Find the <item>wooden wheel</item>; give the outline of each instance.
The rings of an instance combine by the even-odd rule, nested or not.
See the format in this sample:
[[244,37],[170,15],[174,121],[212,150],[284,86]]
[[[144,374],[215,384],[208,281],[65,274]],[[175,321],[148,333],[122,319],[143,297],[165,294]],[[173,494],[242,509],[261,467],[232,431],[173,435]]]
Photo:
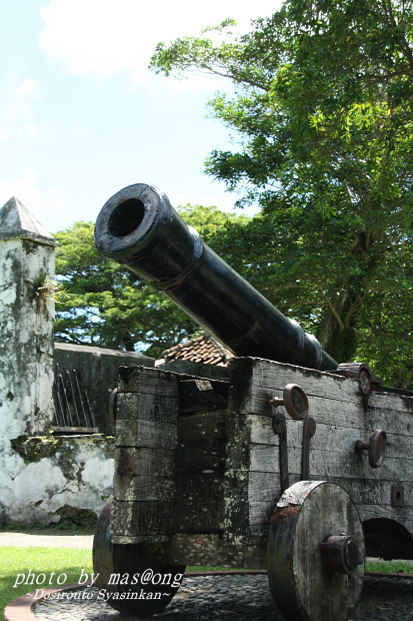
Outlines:
[[125,613],[132,613],[144,615],[151,615],[161,612],[169,603],[179,589],[185,570],[184,566],[158,564],[144,556],[141,544],[131,545],[120,545],[112,543],[110,531],[111,511],[111,499],[104,507],[98,520],[97,527],[93,543],[93,564],[95,574],[99,574],[96,585],[100,590],[101,599],[106,601],[114,608]]
[[297,621],[343,621],[347,620],[361,593],[364,571],[364,540],[362,527],[357,509],[346,491],[338,485],[323,481],[300,481],[287,489],[279,501],[271,519],[267,551],[268,576],[272,596],[287,619]]

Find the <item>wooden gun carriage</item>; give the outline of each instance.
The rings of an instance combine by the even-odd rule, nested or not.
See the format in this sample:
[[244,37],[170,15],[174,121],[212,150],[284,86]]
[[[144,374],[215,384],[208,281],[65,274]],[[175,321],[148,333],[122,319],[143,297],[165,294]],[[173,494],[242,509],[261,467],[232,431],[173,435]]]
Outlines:
[[167,198],[152,186],[138,184],[121,190],[105,204],[96,222],[95,237],[98,248],[158,286],[236,353],[228,368],[205,368],[205,372],[181,374],[156,368],[121,368],[116,396],[116,450],[113,500],[106,506],[100,518],[94,544],[94,564],[99,586],[107,590],[109,603],[121,610],[150,615],[162,611],[176,593],[186,565],[214,566],[268,570],[271,593],[286,618],[317,621],[346,620],[362,591],[365,556],[413,559],[412,462],[413,394],[383,387],[364,364],[339,365],[295,323],[287,319],[201,242],[198,234],[185,226],[171,207]]

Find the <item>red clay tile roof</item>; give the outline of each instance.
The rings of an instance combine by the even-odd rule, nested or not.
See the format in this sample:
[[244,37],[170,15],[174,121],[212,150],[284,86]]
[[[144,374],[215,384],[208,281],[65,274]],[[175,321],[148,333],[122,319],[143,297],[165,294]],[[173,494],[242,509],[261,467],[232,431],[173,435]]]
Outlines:
[[232,351],[224,346],[211,336],[205,335],[173,347],[166,351],[163,357],[165,362],[180,359],[186,360],[192,362],[216,365],[221,366],[227,366],[229,361],[234,355]]

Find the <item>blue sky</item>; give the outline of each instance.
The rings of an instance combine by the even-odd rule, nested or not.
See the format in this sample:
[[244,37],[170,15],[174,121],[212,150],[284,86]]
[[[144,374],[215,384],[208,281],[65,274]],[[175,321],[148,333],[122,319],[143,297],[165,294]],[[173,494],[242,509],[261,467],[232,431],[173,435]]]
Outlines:
[[235,17],[241,30],[248,30],[250,19],[270,14],[279,7],[279,0],[256,0],[252,3],[235,0],[212,0],[203,4],[188,0],[165,1],[161,0],[53,0],[12,0],[1,2],[0,76],[0,207],[13,195],[17,196],[52,234],[80,220],[95,220],[102,205],[114,192],[131,183],[146,182],[155,184],[167,194],[174,205],[190,203],[213,205],[229,211],[237,197],[225,191],[225,185],[203,174],[203,161],[213,148],[232,148],[228,133],[219,121],[207,117],[207,102],[217,90],[228,90],[231,86],[221,79],[199,74],[183,81],[157,76],[147,70],[147,65],[157,42],[170,40],[183,35],[196,35],[202,27],[217,24],[226,17]]

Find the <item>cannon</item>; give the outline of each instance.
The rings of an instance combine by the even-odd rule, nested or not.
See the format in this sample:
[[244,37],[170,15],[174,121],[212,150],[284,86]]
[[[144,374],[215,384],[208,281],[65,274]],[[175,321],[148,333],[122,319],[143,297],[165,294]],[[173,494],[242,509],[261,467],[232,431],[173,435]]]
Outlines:
[[337,364],[322,348],[316,338],[304,332],[296,322],[287,318],[204,243],[197,231],[186,225],[172,207],[168,198],[155,187],[144,184],[136,184],[125,188],[110,198],[100,212],[95,229],[95,242],[101,253],[124,264],[134,273],[165,293],[197,322],[240,356],[255,356],[324,370],[337,368]]
[[120,368],[118,385],[112,399],[116,443],[113,497],[101,513],[94,541],[93,559],[99,585],[107,594],[107,601],[118,610],[149,615],[163,611],[176,593],[187,565],[215,566],[267,570],[272,596],[286,619],[312,621],[348,620],[362,590],[365,556],[413,559],[412,464],[413,393],[384,387],[364,363],[338,364],[295,322],[288,319],[205,245],[196,231],[186,226],[171,206],[167,197],[153,186],[138,183],[120,191],[107,201],[96,220],[95,243],[103,254],[123,264],[166,294],[235,353],[225,373],[182,373],[156,368]]

